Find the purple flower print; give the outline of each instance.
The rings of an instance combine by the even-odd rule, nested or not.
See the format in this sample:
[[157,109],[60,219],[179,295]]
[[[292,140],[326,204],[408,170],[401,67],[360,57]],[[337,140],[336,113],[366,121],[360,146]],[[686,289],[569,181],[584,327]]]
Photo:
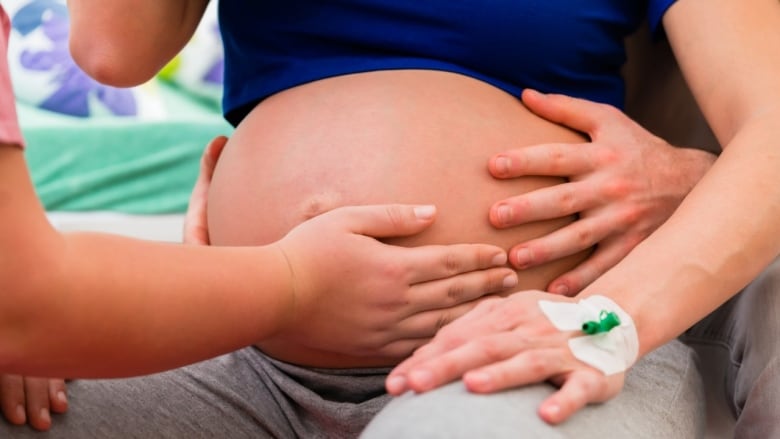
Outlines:
[[[41,108],[71,115],[85,117],[90,115],[89,101],[91,97],[103,103],[113,115],[128,116],[137,115],[137,104],[132,90],[111,87],[100,84],[88,76],[76,65],[69,52],[68,46],[69,18],[66,11],[59,8],[48,8],[49,13],[41,13],[42,8],[39,3],[37,8],[22,9],[16,15],[37,13],[37,22],[44,34],[53,44],[50,50],[23,50],[20,55],[21,66],[29,70],[53,73],[52,81],[58,86],[57,90],[39,105]],[[15,15],[14,22],[30,24],[30,20],[18,19]]]

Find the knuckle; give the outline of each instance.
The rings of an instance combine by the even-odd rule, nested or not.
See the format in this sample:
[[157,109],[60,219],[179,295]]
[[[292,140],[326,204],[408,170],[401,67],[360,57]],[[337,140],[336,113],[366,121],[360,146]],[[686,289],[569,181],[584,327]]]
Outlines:
[[623,118],[623,112],[614,106],[604,103],[597,103],[598,111],[602,112],[605,118],[614,119],[619,119]]
[[459,281],[454,281],[447,287],[447,297],[451,303],[460,303],[466,295],[466,289],[464,283]]
[[490,325],[494,332],[500,332],[509,331],[516,327],[518,323],[526,319],[527,317],[527,311],[518,309],[515,307],[503,306],[496,309],[495,313],[497,314],[495,318],[490,321]]
[[568,156],[563,149],[554,147],[548,148],[548,155],[549,165],[554,169],[560,169],[568,158]]
[[583,397],[590,401],[597,399],[602,395],[605,395],[609,389],[609,387],[606,379],[603,379],[603,375],[595,373],[589,373],[584,375],[585,378],[581,381],[584,394]]
[[[451,327],[447,326],[443,327],[439,326],[439,331],[436,336],[435,339],[444,349],[449,350],[459,347],[466,343],[467,339],[461,335]],[[447,319],[439,319],[440,322]]]
[[451,276],[460,273],[463,269],[463,263],[455,252],[450,250],[445,253],[442,263],[447,273]]
[[388,221],[394,229],[399,229],[404,225],[404,220],[402,212],[399,206],[394,205],[386,207],[386,213]]
[[526,364],[527,369],[532,375],[537,377],[547,375],[549,367],[549,363],[542,357],[536,354],[532,354],[528,356]]
[[399,262],[387,261],[381,266],[381,272],[384,278],[393,280],[402,279],[406,277],[408,270],[406,266]]
[[630,180],[622,178],[618,178],[604,183],[602,187],[602,192],[610,199],[624,199],[633,192],[634,186]]
[[492,362],[500,361],[505,359],[506,355],[499,342],[495,340],[491,339],[486,339],[481,341],[478,349],[484,357]]
[[643,210],[640,206],[626,206],[622,211],[620,217],[620,222],[627,225],[632,225],[638,223],[642,216]]
[[558,203],[567,213],[574,213],[578,211],[577,205],[578,197],[575,188],[570,185],[562,185],[560,188]]
[[621,155],[617,149],[610,146],[603,146],[603,145],[593,149],[593,156],[595,159],[596,167],[605,167],[611,165],[613,165],[620,160]]
[[590,226],[586,225],[581,225],[577,229],[575,233],[575,242],[583,248],[590,246],[594,243],[594,231]]
[[437,368],[439,368],[442,376],[449,377],[458,376],[460,367],[457,361],[450,358],[444,358],[438,361]]

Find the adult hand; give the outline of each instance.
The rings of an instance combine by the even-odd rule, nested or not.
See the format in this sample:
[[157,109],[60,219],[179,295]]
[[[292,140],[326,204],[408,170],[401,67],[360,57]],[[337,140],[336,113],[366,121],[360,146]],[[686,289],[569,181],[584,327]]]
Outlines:
[[62,379],[36,378],[5,374],[0,376],[0,403],[5,418],[14,425],[22,425],[28,423],[37,430],[46,431],[52,426],[51,413],[64,413],[68,407],[65,381]]
[[435,334],[437,330],[471,309],[486,294],[503,291],[517,284],[516,272],[506,266],[507,259],[505,251],[499,247],[481,244],[433,245],[409,248],[384,244],[374,238],[406,236],[421,232],[433,223],[435,214],[434,206],[383,205],[339,208],[316,217],[298,226],[277,244],[286,256],[293,275],[296,306],[294,315],[282,336],[313,348],[353,355],[376,355],[395,358],[405,357]]
[[442,329],[431,342],[417,350],[412,356],[397,366],[388,376],[386,386],[389,394],[398,395],[406,391],[424,392],[461,378],[468,390],[477,393],[490,393],[510,388],[546,381],[550,381],[561,388],[540,404],[539,414],[542,419],[553,424],[562,422],[586,404],[605,401],[616,395],[622,388],[624,377],[622,373],[606,376],[600,371],[576,359],[568,346],[569,338],[583,335],[577,331],[567,332],[556,329],[537,304],[541,300],[573,302],[571,299],[538,291],[523,291],[504,298],[494,298],[484,301],[469,313]]
[[639,243],[666,221],[693,187],[708,170],[716,158],[713,154],[701,150],[674,147],[645,130],[614,107],[560,95],[545,95],[527,89],[522,95],[524,104],[537,115],[589,135],[590,142],[579,144],[543,144],[516,149],[492,157],[489,164],[490,173],[496,178],[509,179],[527,175],[558,176],[568,178],[568,182],[499,201],[490,209],[490,221],[495,227],[506,228],[534,221],[578,214],[578,219],[569,225],[548,235],[516,245],[509,252],[510,264],[520,269],[539,265],[596,246],[591,256],[573,269],[559,276],[548,284],[547,290],[557,294],[574,295],[617,263]]
[[207,146],[202,155],[199,174],[190,197],[188,208],[184,220],[183,241],[186,244],[203,245],[210,245],[207,223],[207,208],[208,192],[217,162],[227,142],[227,137],[222,136],[218,136],[211,141]]

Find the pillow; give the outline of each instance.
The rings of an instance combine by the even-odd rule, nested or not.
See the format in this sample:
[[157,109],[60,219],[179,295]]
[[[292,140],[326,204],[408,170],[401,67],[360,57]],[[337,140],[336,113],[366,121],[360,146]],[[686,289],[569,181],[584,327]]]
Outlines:
[[222,93],[224,60],[224,54],[218,22],[217,9],[217,0],[211,0],[201,21],[192,38],[182,50],[160,73],[161,78],[174,84],[191,94],[216,106],[220,106]]
[[146,119],[163,117],[165,109],[155,90],[154,82],[131,88],[119,88],[107,86],[94,81],[76,65],[70,54],[68,46],[68,35],[70,27],[69,14],[64,0],[3,0],[3,5],[11,19],[12,27],[9,43],[8,60],[17,100],[39,108],[73,116],[83,117],[132,116]]

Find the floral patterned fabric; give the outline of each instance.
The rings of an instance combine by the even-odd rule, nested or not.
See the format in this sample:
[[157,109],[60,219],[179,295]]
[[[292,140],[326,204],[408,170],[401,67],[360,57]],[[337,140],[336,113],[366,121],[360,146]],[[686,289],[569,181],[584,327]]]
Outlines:
[[14,84],[14,90],[18,100],[50,111],[80,117],[110,116],[161,117],[162,109],[156,101],[153,83],[131,88],[116,88],[97,83],[78,67],[70,55],[68,45],[68,35],[70,27],[69,14],[64,0],[5,0],[4,5],[11,18],[12,28],[9,45],[9,64]]

